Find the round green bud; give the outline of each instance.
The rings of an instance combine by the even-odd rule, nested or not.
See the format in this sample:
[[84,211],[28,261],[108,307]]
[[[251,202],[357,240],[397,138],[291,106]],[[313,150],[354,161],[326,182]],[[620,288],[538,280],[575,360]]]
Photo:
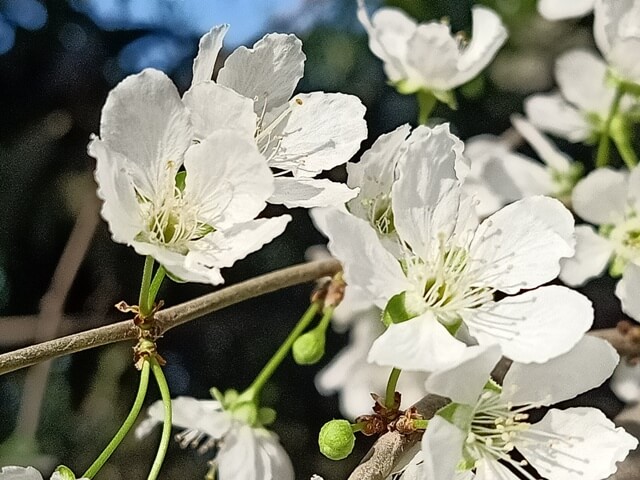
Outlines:
[[353,449],[355,444],[355,436],[353,432],[349,421],[343,419],[339,420],[334,419],[324,424],[319,433],[318,442],[321,453],[328,458],[332,460],[341,460],[349,456]]
[[314,329],[297,338],[292,347],[293,358],[298,365],[311,365],[316,363],[323,357],[325,349],[325,338],[324,331],[318,331],[318,329]]

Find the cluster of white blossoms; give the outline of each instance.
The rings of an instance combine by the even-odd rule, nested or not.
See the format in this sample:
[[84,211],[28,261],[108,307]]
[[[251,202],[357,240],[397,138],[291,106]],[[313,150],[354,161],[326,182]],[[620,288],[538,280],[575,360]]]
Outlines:
[[[386,390],[386,403],[376,405],[398,417],[402,411],[393,402],[397,387],[407,407],[429,392],[451,400],[416,429],[424,432],[420,450],[393,478],[428,480],[604,480],[639,442],[596,409],[583,407],[533,413],[603,384],[616,368],[620,357],[606,341],[586,336],[595,315],[589,298],[571,289],[607,272],[619,280],[615,292],[625,313],[640,323],[640,170],[630,137],[632,125],[640,121],[640,0],[539,1],[539,11],[552,20],[585,15],[594,9],[594,37],[603,57],[582,49],[563,54],[556,62],[557,92],[535,95],[525,101],[525,115],[512,115],[514,130],[530,144],[540,161],[519,154],[509,139],[482,135],[464,143],[451,132],[450,124],[402,126],[379,137],[357,162],[347,164],[347,184],[316,178],[320,173],[350,161],[367,134],[363,105],[357,97],[338,93],[294,93],[303,74],[305,57],[300,40],[293,35],[268,34],[252,47],[233,50],[214,79],[214,70],[228,26],[216,26],[201,38],[191,86],[182,96],[167,75],[151,68],[126,78],[109,93],[102,112],[100,132],[89,144],[104,215],[114,240],[156,260],[174,280],[222,284],[221,271],[281,235],[291,217],[259,218],[268,203],[309,208],[315,225],[328,239],[328,252],[342,263],[347,294],[333,316],[336,331],[350,331],[351,343],[316,376],[317,388],[324,394],[339,392],[341,410],[350,419],[367,417],[371,394]],[[417,94],[423,121],[438,100],[455,107],[454,89],[474,78],[489,64],[508,37],[500,16],[486,7],[474,6],[472,40],[453,34],[446,22],[417,23],[397,8],[381,8],[369,17],[364,0],[357,0],[357,14],[368,35],[371,52],[380,59],[390,82],[401,94]],[[212,390],[213,399],[178,398],[153,404],[136,431],[143,438],[162,420],[170,402],[179,444],[212,453],[210,474],[225,480],[294,480],[293,467],[277,436],[268,429],[276,413],[259,405],[260,380],[243,392]],[[596,168],[585,175],[585,165],[562,152],[541,130],[571,142],[598,143]],[[42,480],[34,468],[6,467],[0,471],[0,480]],[[627,370],[617,388],[626,399],[640,394]],[[513,362],[503,378],[490,377],[502,356]],[[628,168],[613,170],[611,140]],[[342,421],[348,444],[362,424]],[[53,480],[74,480],[73,472],[60,466]],[[334,303],[323,311],[323,321],[333,314]],[[575,216],[589,224],[575,226]]]

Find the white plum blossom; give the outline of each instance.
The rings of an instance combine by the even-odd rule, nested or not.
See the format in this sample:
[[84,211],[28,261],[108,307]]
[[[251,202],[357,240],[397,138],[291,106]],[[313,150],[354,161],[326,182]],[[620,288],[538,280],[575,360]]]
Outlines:
[[215,284],[224,282],[219,270],[261,248],[282,232],[291,217],[253,220],[264,208],[274,189],[272,176],[253,140],[235,131],[218,129],[195,143],[190,113],[183,103],[173,82],[159,70],[147,69],[122,81],[109,94],[102,112],[100,138],[94,137],[87,148],[96,161],[95,177],[98,184],[98,196],[103,200],[102,215],[108,223],[114,241],[132,246],[140,255],[151,255],[174,277],[181,280]]
[[[183,448],[189,447],[196,448],[201,455],[212,449],[216,449],[215,457],[211,463],[221,480],[294,480],[294,474],[290,459],[280,444],[275,434],[260,426],[251,426],[240,416],[224,410],[221,403],[215,400],[199,400],[189,397],[178,397],[172,401],[172,422],[174,426],[185,429],[175,437]],[[161,400],[149,406],[147,418],[140,423],[136,430],[136,437],[141,438],[149,434],[152,429],[164,420],[164,409]]]
[[596,0],[594,11],[594,36],[598,47],[608,63],[612,74],[619,80],[633,84],[640,84],[640,0]]
[[[0,469],[0,480],[43,480],[41,473],[33,467],[7,466]],[[69,470],[65,467],[58,467],[49,480],[69,480],[72,478],[76,478],[68,474],[63,474]],[[83,477],[76,480],[90,480]],[[64,473],[60,473],[62,469]]]
[[[585,336],[572,350],[543,364],[513,364],[507,373],[501,387],[490,379],[490,374],[501,354],[496,346],[474,352],[452,367],[433,374],[427,379],[426,387],[430,392],[450,398],[452,403],[439,410],[429,422],[422,440],[422,478],[446,480],[453,479],[457,473],[474,470],[476,480],[535,480],[541,477],[551,480],[603,480],[616,471],[616,462],[622,461],[639,443],[636,439],[614,424],[595,408],[550,409],[536,424],[530,421],[530,413],[539,407],[548,406],[574,397],[603,383],[612,372],[619,359],[614,349],[604,340]],[[529,465],[537,471],[537,476],[528,469]],[[514,456],[514,451],[518,452],[524,459]]]
[[[590,302],[580,294],[561,286],[547,286],[532,290],[556,277],[560,269],[559,259],[573,255],[573,219],[569,211],[556,200],[539,196],[527,198],[506,207],[479,224],[473,206],[473,199],[464,193],[455,171],[456,157],[460,153],[453,147],[460,141],[445,129],[434,130],[418,149],[409,148],[397,166],[397,180],[393,183],[391,195],[393,219],[399,242],[397,249],[387,250],[368,222],[337,209],[315,209],[312,213],[316,225],[329,239],[328,248],[343,264],[346,283],[363,289],[378,307],[385,310],[388,328],[373,344],[367,359],[378,364],[409,370],[432,371],[464,355],[469,334],[480,344],[500,342],[506,355],[515,360],[525,362],[542,362],[569,350],[592,324],[593,313]],[[497,291],[509,295],[499,301],[493,299]]]
[[585,16],[593,11],[595,0],[538,0],[537,7],[540,14],[545,18],[552,21]]
[[616,288],[616,295],[621,301],[623,311],[640,322],[640,235],[640,168],[635,167],[631,172],[603,168],[593,171],[577,184],[573,191],[572,202],[575,213],[591,224],[600,226],[598,232],[590,225],[580,225],[576,227],[576,255],[563,261],[560,279],[567,284],[573,286],[580,286],[592,278],[600,276],[609,265],[609,273],[615,277],[622,277]]
[[[578,142],[593,141],[601,131],[610,111],[611,105],[614,99],[615,89],[608,80],[606,63],[593,52],[583,49],[575,49],[561,55],[556,61],[555,75],[559,88],[559,92],[533,95],[526,100],[524,106],[525,112],[530,121],[539,128],[574,143]],[[635,103],[630,98],[623,98],[618,111],[624,115]]]
[[[267,34],[251,48],[241,46],[231,53],[218,73],[214,83],[211,79],[227,26],[223,25],[214,28],[202,37],[193,67],[193,86],[185,96],[185,103],[198,119],[200,130],[206,133],[224,126],[239,130],[252,136],[267,165],[275,172],[275,191],[268,201],[290,207],[307,207],[343,204],[357,193],[343,184],[324,179],[314,179],[319,173],[345,163],[356,153],[368,132],[364,118],[365,108],[357,97],[340,93],[315,92],[293,95],[299,80],[303,77],[305,57],[300,40],[293,34]],[[238,94],[245,99],[252,115],[247,115],[246,104],[241,111],[230,111],[219,104],[220,99],[229,97],[229,90]]]
[[524,155],[512,151],[501,138],[488,135],[483,135],[470,139],[466,144],[465,155],[471,160],[471,171],[464,183],[465,190],[476,197],[478,203],[476,207],[479,215],[483,217],[493,213],[506,204],[532,195],[547,195],[558,199],[567,205],[570,201],[571,190],[582,173],[582,164],[574,162],[570,157],[562,152],[544,135],[523,117],[514,115],[511,120],[515,128],[535,151],[542,162],[538,162]]
[[452,35],[449,24],[435,21],[419,24],[398,8],[380,8],[369,19],[364,0],[358,0],[358,18],[367,31],[369,39],[369,46],[373,54],[382,60],[385,72],[390,81],[402,93],[430,92],[443,101],[451,103],[450,91],[476,77],[491,61],[507,38],[507,31],[498,15],[486,7],[474,6],[472,10],[473,29],[470,41],[467,42],[462,34]]

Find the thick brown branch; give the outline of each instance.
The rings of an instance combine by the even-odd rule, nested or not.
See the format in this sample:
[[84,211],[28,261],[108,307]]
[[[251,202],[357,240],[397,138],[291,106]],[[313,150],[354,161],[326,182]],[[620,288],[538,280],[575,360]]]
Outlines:
[[[207,314],[258,296],[291,286],[311,281],[320,277],[333,275],[341,269],[340,263],[332,258],[294,266],[263,275],[197,298],[156,313],[156,324],[161,334],[177,326]],[[137,338],[138,331],[131,320],[128,320],[34,345],[0,355],[0,374],[11,372],[50,359],[104,345],[126,340],[133,340]]]

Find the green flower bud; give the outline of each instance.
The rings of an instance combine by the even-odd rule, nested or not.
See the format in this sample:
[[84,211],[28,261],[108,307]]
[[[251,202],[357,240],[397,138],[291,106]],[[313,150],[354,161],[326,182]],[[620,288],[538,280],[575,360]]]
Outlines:
[[328,458],[332,460],[341,460],[349,456],[353,449],[355,444],[355,437],[350,423],[346,420],[335,420],[335,419],[324,424],[319,433],[318,442],[321,453]]
[[51,479],[62,480],[76,480],[75,475],[72,470],[67,467],[63,465],[59,465],[56,469]]
[[316,328],[297,338],[292,347],[293,358],[298,365],[311,365],[316,363],[323,357],[325,350],[325,330]]

